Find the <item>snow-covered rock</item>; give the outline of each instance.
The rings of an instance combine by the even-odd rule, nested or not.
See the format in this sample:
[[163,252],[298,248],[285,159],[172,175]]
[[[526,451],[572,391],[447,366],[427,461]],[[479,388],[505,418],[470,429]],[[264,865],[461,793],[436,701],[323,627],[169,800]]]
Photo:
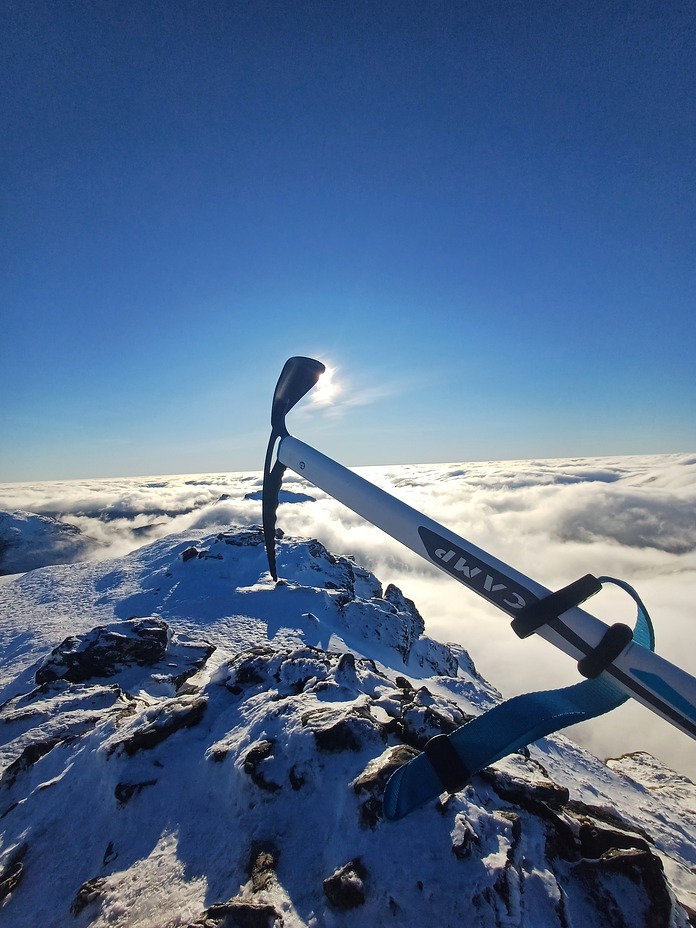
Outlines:
[[267,926],[374,925],[607,926],[687,928],[696,888],[693,816],[695,786],[644,754],[604,764],[560,736],[547,739],[477,774],[466,788],[393,824],[383,819],[381,797],[390,772],[421,749],[431,735],[452,730],[500,698],[476,672],[465,650],[428,640],[419,610],[398,588],[386,588],[349,558],[331,554],[317,542],[284,537],[278,544],[279,585],[268,576],[261,532],[253,526],[220,534],[166,538],[117,561],[36,570],[0,589],[0,915],[9,928],[80,926]]

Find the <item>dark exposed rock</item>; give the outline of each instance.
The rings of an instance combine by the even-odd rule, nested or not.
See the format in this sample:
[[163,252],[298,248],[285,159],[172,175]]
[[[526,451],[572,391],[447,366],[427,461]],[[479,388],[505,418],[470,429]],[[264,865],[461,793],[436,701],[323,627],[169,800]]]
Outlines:
[[71,906],[71,913],[75,916],[79,915],[85,908],[94,902],[98,902],[101,898],[101,891],[106,882],[106,878],[102,877],[95,877],[82,885],[78,891],[74,900]]
[[575,800],[569,800],[564,810],[580,822],[596,827],[598,822],[602,828],[606,827],[622,832],[627,832],[639,836],[649,845],[654,845],[652,837],[636,823],[629,824],[617,813],[606,808],[588,804]]
[[345,652],[340,655],[334,671],[334,678],[341,684],[354,688],[359,685],[356,674],[356,665],[355,656],[350,652]]
[[373,742],[377,739],[384,741],[385,737],[383,726],[374,720],[367,709],[360,706],[353,705],[346,709],[319,708],[303,714],[301,720],[303,724],[312,730],[317,747],[320,751],[332,753],[345,751],[358,752],[368,743]]
[[389,748],[379,757],[371,761],[365,769],[353,782],[353,787],[356,794],[362,798],[360,805],[360,822],[363,827],[374,828],[383,817],[383,795],[386,784],[393,771],[419,754],[416,750],[407,745],[399,744]]
[[638,898],[647,903],[644,915],[644,928],[669,928],[673,923],[673,911],[672,900],[665,881],[662,863],[656,854],[638,849],[614,849],[606,852],[596,860],[582,860],[574,866],[574,876],[583,882],[600,910],[611,914],[606,923],[619,928],[636,928],[634,921],[630,921],[623,915],[621,903],[614,897],[615,876],[626,877],[639,891]]
[[521,817],[513,810],[500,810],[497,814],[499,819],[506,820],[510,825],[510,842],[507,849],[505,862],[503,868],[499,870],[492,887],[493,891],[504,905],[507,917],[513,916],[514,904],[513,900],[519,883],[520,874],[515,864],[515,860],[522,833]]
[[190,677],[194,675],[206,665],[208,660],[216,649],[215,646],[207,642],[187,642],[179,645],[180,649],[185,652],[183,656],[187,665],[185,668],[178,673],[173,673],[170,678],[175,690],[179,691]]
[[106,866],[118,857],[118,853],[115,849],[112,841],[110,841],[104,853],[102,861],[102,865]]
[[24,748],[19,758],[9,764],[0,780],[0,787],[5,788],[10,788],[14,783],[19,775],[28,769],[60,743],[64,740],[59,737],[53,737],[42,741],[31,743]]
[[323,544],[316,539],[312,539],[307,544],[307,548],[308,552],[313,558],[327,561],[329,564],[336,565],[340,560],[330,552],[328,550]]
[[24,866],[23,861],[28,849],[28,844],[24,842],[9,852],[0,866],[0,902],[14,891],[21,881],[24,874]]
[[452,853],[459,859],[465,859],[471,855],[475,846],[479,845],[479,839],[473,826],[469,820],[461,813],[456,815],[455,820],[455,826],[452,833]]
[[365,901],[365,880],[367,876],[367,871],[360,859],[356,858],[335,871],[331,876],[324,880],[323,885],[324,892],[331,906],[340,911],[348,911],[363,905]]
[[282,923],[282,916],[274,906],[267,904],[256,903],[233,899],[226,903],[211,906],[194,922],[189,924],[186,928],[278,928]]
[[402,622],[403,639],[399,648],[405,662],[409,660],[413,645],[424,632],[425,628],[425,623],[414,602],[405,596],[399,588],[393,584],[389,584],[384,593],[384,600],[392,605],[397,612],[411,620]]
[[379,798],[370,796],[361,803],[359,807],[359,820],[362,828],[375,829],[377,825],[383,818],[383,800]]
[[[544,821],[545,837],[545,856],[551,863],[559,859],[568,862],[577,861],[580,855],[575,831],[564,817],[557,814],[542,803],[536,810],[536,814]],[[534,808],[527,809],[534,814]]]
[[[570,862],[572,879],[582,884],[589,899],[610,925],[620,928],[634,928],[635,920],[624,916],[624,902],[615,896],[616,876],[627,878],[638,888],[636,902],[642,901],[646,907],[644,919],[645,928],[667,928],[673,921],[673,904],[659,857],[651,851],[649,840],[610,811],[585,806],[575,800],[563,806],[558,814],[541,804],[536,807],[537,814],[546,807],[546,856],[553,865],[555,859]],[[601,819],[606,819],[608,827]]]
[[349,719],[341,719],[331,726],[326,728],[316,729],[313,733],[319,750],[327,752],[338,752],[346,750],[356,752],[361,749],[361,740],[355,723]]
[[373,661],[366,659],[356,659],[351,653],[328,652],[309,646],[292,649],[274,649],[269,646],[259,646],[242,651],[229,661],[224,685],[235,695],[240,696],[249,688],[257,687],[272,688],[277,691],[273,698],[293,696],[305,691],[320,692],[343,688],[356,694],[360,692],[362,688],[357,675],[367,673],[380,676]]
[[157,782],[156,778],[136,783],[120,783],[115,787],[114,794],[120,806],[123,806],[135,795],[139,794],[146,787],[155,785]]
[[649,852],[650,848],[648,842],[640,836],[615,829],[603,828],[595,824],[583,823],[579,829],[578,835],[580,846],[580,852],[583,858],[596,859],[618,850],[635,850]]
[[383,790],[388,779],[394,771],[417,755],[418,751],[405,744],[400,744],[388,748],[383,755],[371,761],[365,769],[353,782],[353,787],[356,794],[367,794],[376,795]]
[[583,859],[597,859],[608,853],[624,850],[650,851],[650,842],[634,825],[630,825],[608,810],[591,807],[577,801],[563,801],[563,789],[558,786],[556,796],[549,786],[525,781],[488,768],[478,775],[492,786],[501,798],[513,803],[544,821],[546,836],[546,856],[551,861],[558,859],[569,862],[578,862]]
[[289,775],[289,779],[291,786],[294,791],[300,790],[305,783],[305,779],[302,775],[298,773],[296,765],[294,765],[290,768]]
[[112,743],[110,753],[122,748],[127,755],[131,756],[142,750],[152,749],[180,729],[193,727],[201,721],[207,706],[207,696],[180,696],[173,699],[166,700],[144,714],[145,718],[142,724],[124,738]]
[[252,893],[257,893],[269,888],[276,879],[276,870],[280,852],[277,846],[272,842],[254,842],[251,849],[249,865],[249,875],[252,885]]
[[127,665],[152,666],[164,657],[168,641],[168,626],[163,620],[154,617],[133,619],[108,626],[99,626],[82,636],[70,636],[57,646],[43,662],[35,676],[36,683],[40,685],[62,679],[75,683],[80,683],[96,678],[113,676]]
[[192,546],[185,549],[181,554],[181,558],[184,563],[196,558],[199,557],[200,553],[198,549],[194,546]]
[[537,803],[544,803],[553,808],[558,809],[569,801],[569,791],[566,787],[562,787],[547,778],[541,781],[525,779],[521,777],[517,777],[492,768],[487,768],[480,771],[478,776],[484,779],[495,791],[500,798],[514,803],[538,813]]
[[271,647],[256,647],[240,653],[231,660],[228,665],[229,670],[227,679],[225,683],[228,689],[236,695],[240,695],[245,687],[262,684],[266,682],[273,671],[270,667],[270,661],[278,655]]
[[245,756],[243,764],[243,769],[251,778],[255,785],[264,790],[270,792],[275,792],[281,789],[281,785],[266,777],[261,769],[264,762],[273,756],[273,749],[276,742],[269,740],[264,740],[258,742],[249,749]]
[[[251,526],[248,530],[232,532],[225,532],[217,534],[217,540],[229,545],[237,547],[243,547],[256,546],[264,544],[264,536],[262,526]],[[283,537],[278,535],[278,531],[276,531],[276,537]]]
[[422,750],[429,739],[439,734],[450,734],[470,719],[455,703],[435,698],[424,685],[417,691],[405,691],[399,730],[401,736],[406,743]]

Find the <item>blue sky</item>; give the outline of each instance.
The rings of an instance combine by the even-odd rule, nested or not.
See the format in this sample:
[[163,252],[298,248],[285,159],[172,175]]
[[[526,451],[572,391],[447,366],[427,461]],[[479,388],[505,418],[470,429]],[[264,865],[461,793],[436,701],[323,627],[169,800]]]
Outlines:
[[0,481],[257,469],[263,464],[272,390],[285,358],[296,353],[318,357],[337,368],[336,382],[345,386],[335,406],[297,412],[295,433],[348,464],[412,462],[688,451],[696,449],[696,6],[687,2],[396,2],[150,2],[140,4],[8,1],[0,11],[2,137],[0,141]]

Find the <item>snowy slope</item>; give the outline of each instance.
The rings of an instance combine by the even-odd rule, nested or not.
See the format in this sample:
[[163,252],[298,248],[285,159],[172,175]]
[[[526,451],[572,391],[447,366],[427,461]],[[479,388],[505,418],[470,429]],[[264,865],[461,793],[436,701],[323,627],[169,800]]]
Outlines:
[[260,531],[249,526],[211,535],[199,531],[163,539],[120,559],[35,570],[0,588],[0,915],[9,928],[44,926],[303,926],[338,925],[605,926],[687,926],[696,909],[696,787],[645,754],[603,764],[562,737],[547,739],[477,775],[466,789],[393,824],[383,820],[380,799],[387,774],[435,733],[456,727],[499,700],[498,692],[479,676],[464,649],[430,640],[416,606],[394,586],[383,590],[375,577],[348,558],[332,556],[319,542],[285,537],[278,546],[280,585],[270,581]]

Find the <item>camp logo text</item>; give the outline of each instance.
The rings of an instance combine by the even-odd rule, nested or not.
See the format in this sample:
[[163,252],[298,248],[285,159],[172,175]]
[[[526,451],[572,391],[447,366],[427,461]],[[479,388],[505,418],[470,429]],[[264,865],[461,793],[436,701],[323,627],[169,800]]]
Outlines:
[[436,533],[420,525],[418,532],[431,560],[451,575],[505,611],[518,610],[526,606],[527,602],[536,598],[528,591],[512,582],[506,577],[472,555]]

